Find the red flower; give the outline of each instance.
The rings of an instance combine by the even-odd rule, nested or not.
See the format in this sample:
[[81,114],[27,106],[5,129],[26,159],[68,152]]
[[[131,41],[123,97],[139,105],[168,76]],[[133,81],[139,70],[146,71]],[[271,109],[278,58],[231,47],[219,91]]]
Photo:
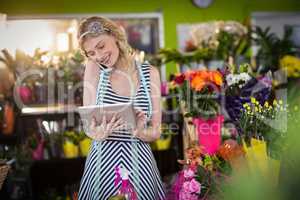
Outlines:
[[179,74],[181,75],[177,75],[174,80],[176,84],[180,85],[183,84],[183,83],[185,79],[185,75],[183,74]]

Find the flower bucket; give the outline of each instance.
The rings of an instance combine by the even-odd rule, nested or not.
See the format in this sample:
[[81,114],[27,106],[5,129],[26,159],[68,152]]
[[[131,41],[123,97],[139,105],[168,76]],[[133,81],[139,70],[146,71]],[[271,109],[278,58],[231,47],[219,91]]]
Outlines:
[[39,142],[36,149],[32,151],[32,156],[33,160],[43,160],[44,158],[44,141],[42,140],[40,141]]
[[221,130],[224,119],[224,115],[218,115],[214,118],[210,119],[207,120],[202,118],[193,118],[193,123],[196,127],[197,135],[198,133],[199,144],[203,147],[203,151],[207,154],[211,155],[215,154],[218,150],[221,144]]
[[168,95],[168,82],[167,81],[163,81],[161,84],[161,95],[164,96]]
[[32,90],[30,89],[31,88],[25,85],[21,86],[20,85],[17,89],[19,95],[23,104],[27,104],[32,102]]
[[87,156],[90,148],[91,143],[91,139],[87,138],[84,139],[79,143],[81,155],[85,157]]
[[168,138],[163,139],[159,139],[155,141],[156,150],[162,150],[160,151],[165,150],[166,150],[170,148],[171,141],[172,137],[170,134],[169,136],[166,137]]
[[64,154],[66,158],[75,158],[79,156],[79,147],[72,142],[67,140],[67,141],[64,142],[63,147]]

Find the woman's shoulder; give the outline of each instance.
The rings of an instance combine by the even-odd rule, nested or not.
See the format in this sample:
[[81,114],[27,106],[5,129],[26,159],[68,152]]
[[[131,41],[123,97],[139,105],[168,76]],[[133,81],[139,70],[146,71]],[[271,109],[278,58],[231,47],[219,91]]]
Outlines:
[[157,67],[153,66],[148,60],[144,60],[146,61],[143,61],[141,65],[142,69],[144,69],[150,72],[151,73],[157,73],[158,71]]
[[160,77],[160,73],[157,67],[152,65],[149,61],[145,60],[141,65],[142,68],[146,74],[146,76],[148,76],[151,80],[155,80],[159,78]]

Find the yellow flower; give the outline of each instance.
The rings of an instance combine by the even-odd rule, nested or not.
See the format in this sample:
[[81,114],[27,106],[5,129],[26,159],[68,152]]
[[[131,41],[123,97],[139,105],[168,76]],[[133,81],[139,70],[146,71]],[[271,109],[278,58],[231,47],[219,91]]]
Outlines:
[[284,56],[280,61],[280,65],[281,69],[282,69],[287,72],[288,77],[299,77],[300,65],[300,59],[296,57],[292,56]]
[[282,105],[283,103],[283,101],[281,100],[279,100],[279,104]]
[[267,109],[269,107],[269,103],[266,101],[264,104],[264,105]]
[[251,97],[251,103],[255,104],[256,100],[254,97]]
[[273,102],[273,105],[276,106],[277,105],[277,101],[276,98]]

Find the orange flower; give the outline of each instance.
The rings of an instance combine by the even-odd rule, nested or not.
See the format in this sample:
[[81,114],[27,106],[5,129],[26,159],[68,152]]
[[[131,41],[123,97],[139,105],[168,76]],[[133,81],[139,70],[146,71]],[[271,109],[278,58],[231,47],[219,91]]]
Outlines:
[[184,73],[186,80],[190,80],[196,75],[196,71],[189,70]]
[[211,81],[217,85],[220,86],[222,85],[223,81],[221,73],[218,71],[213,71],[212,74]]
[[191,87],[197,91],[203,90],[202,89],[206,84],[205,78],[204,80],[201,76],[202,75],[198,75],[198,74],[194,76],[191,80]]
[[210,83],[212,83],[218,86],[221,86],[223,82],[222,76],[220,72],[218,71],[200,70],[196,71],[189,71],[185,73],[187,79],[189,79],[191,84],[192,89],[198,91],[202,90],[204,86]]

